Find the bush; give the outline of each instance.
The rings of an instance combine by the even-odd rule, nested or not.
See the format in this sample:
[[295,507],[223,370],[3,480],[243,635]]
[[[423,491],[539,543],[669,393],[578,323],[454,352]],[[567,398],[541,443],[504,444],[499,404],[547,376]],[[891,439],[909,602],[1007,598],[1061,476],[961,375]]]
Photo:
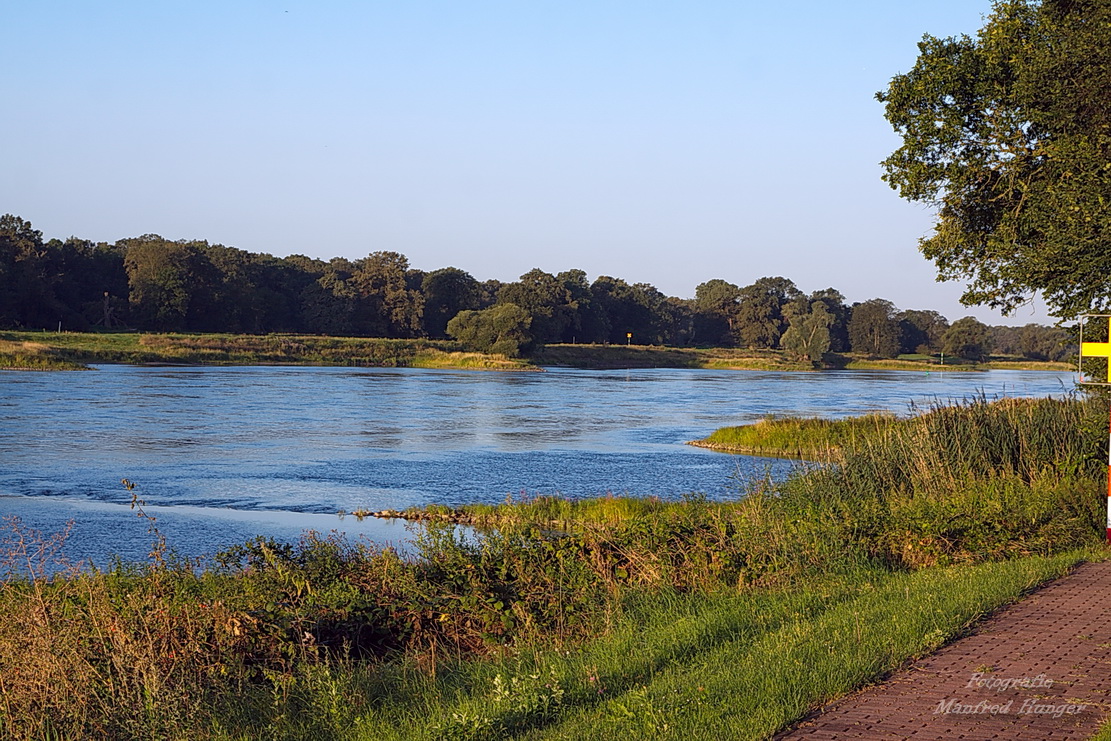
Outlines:
[[509,357],[517,357],[533,342],[529,330],[532,320],[528,312],[515,304],[507,303],[497,305],[481,311],[466,310],[461,312],[448,322],[447,333],[470,349],[480,352],[503,354]]

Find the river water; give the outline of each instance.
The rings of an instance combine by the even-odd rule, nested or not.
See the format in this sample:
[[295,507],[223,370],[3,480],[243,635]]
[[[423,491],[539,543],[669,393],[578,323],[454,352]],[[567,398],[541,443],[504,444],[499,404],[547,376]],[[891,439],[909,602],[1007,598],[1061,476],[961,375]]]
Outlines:
[[576,497],[613,493],[674,498],[696,491],[716,500],[737,496],[744,480],[763,475],[782,476],[793,463],[717,453],[683,445],[721,426],[747,423],[770,414],[839,417],[878,411],[908,414],[914,407],[972,397],[1064,395],[1074,387],[1074,374],[1020,371],[960,372],[854,371],[803,373],[659,369],[600,371],[553,369],[541,373],[299,367],[215,367],[159,368],[102,365],[92,372],[0,374],[0,514],[17,515],[25,526],[53,533],[74,522],[66,547],[69,557],[104,563],[111,553],[127,559],[145,558],[151,540],[146,523],[136,517],[121,479],[130,479],[172,546],[187,554],[207,553],[261,534],[291,540],[307,529],[343,532],[381,542],[403,543],[410,535],[403,522],[338,518],[337,511],[395,509],[432,503],[500,502],[509,497],[555,494]]

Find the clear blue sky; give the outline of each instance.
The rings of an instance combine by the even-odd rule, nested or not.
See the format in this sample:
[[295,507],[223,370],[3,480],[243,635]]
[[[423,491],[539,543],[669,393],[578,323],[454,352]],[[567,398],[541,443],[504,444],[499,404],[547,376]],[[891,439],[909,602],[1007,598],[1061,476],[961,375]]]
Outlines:
[[1047,321],[1042,309],[1023,308],[1014,319],[959,305],[960,284],[939,284],[915,245],[933,224],[929,210],[902,201],[880,179],[879,162],[899,145],[873,94],[914,64],[920,36],[976,32],[989,0],[803,0],[791,3],[627,0],[403,1],[27,2],[0,7],[0,92],[3,96],[0,209],[29,219],[47,238],[76,236],[104,242],[151,232],[173,239],[205,239],[255,252],[358,258],[378,249],[403,252],[417,269],[459,266],[480,279],[512,280],[535,266],[553,273],[572,268],[653,284],[669,295],[692,297],[697,284],[716,277],[743,285],[765,275],[784,275],[805,291],[834,286],[854,301],[885,297],[901,308],[936,309],[952,319],[971,314],[991,323]]

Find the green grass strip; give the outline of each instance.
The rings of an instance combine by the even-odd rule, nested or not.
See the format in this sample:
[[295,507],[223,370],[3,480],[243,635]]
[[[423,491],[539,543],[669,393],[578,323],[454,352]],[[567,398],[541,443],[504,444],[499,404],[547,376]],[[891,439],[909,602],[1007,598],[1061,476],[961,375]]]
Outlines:
[[911,658],[927,654],[963,632],[970,623],[1016,599],[1035,586],[1066,573],[1084,554],[1075,553],[1049,558],[1035,558],[890,575],[869,571],[812,582],[800,591],[707,596],[674,596],[632,612],[614,634],[573,653],[549,651],[530,657],[478,665],[414,693],[410,682],[408,701],[397,696],[351,722],[352,738],[414,738],[475,739],[516,737],[530,739],[697,738],[762,739],[828,701],[878,679]]
[[831,700],[880,679],[910,659],[926,655],[961,634],[976,620],[1019,598],[1038,585],[1061,576],[1091,554],[1076,552],[1062,555],[898,573],[864,569],[812,579],[791,590],[764,590],[733,594],[682,594],[642,595],[618,621],[612,633],[575,650],[546,649],[493,660],[466,661],[439,668],[434,678],[410,664],[390,667],[337,667],[306,675],[289,692],[300,712],[281,702],[266,711],[254,704],[254,732],[271,736],[358,739],[703,739],[764,739]]
[[605,739],[618,737],[759,739],[767,737],[820,705],[880,678],[909,659],[928,654],[961,633],[975,620],[1018,598],[1037,585],[1064,574],[1083,557],[1075,553],[1049,558],[1034,558],[892,575],[873,589],[865,587],[856,598],[836,604],[818,618],[793,621],[753,641],[744,638],[716,647],[693,660],[670,666],[636,688],[593,708],[566,709],[562,722],[526,736],[531,739]]

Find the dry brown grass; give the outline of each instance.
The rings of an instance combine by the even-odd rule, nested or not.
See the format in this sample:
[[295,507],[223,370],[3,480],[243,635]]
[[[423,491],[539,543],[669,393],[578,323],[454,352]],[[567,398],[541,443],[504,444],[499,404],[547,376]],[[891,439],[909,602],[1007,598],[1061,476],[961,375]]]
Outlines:
[[0,616],[0,736],[7,738],[192,738],[196,723],[210,712],[210,694],[233,692],[251,677],[248,664],[279,673],[314,653],[311,646],[287,646],[284,653],[261,657],[255,618],[218,600],[204,600],[198,577],[185,564],[167,565],[160,541],[156,541],[152,561],[146,567],[103,572],[68,562],[60,553],[69,531],[48,536],[22,525],[18,518],[6,517],[0,538]]

